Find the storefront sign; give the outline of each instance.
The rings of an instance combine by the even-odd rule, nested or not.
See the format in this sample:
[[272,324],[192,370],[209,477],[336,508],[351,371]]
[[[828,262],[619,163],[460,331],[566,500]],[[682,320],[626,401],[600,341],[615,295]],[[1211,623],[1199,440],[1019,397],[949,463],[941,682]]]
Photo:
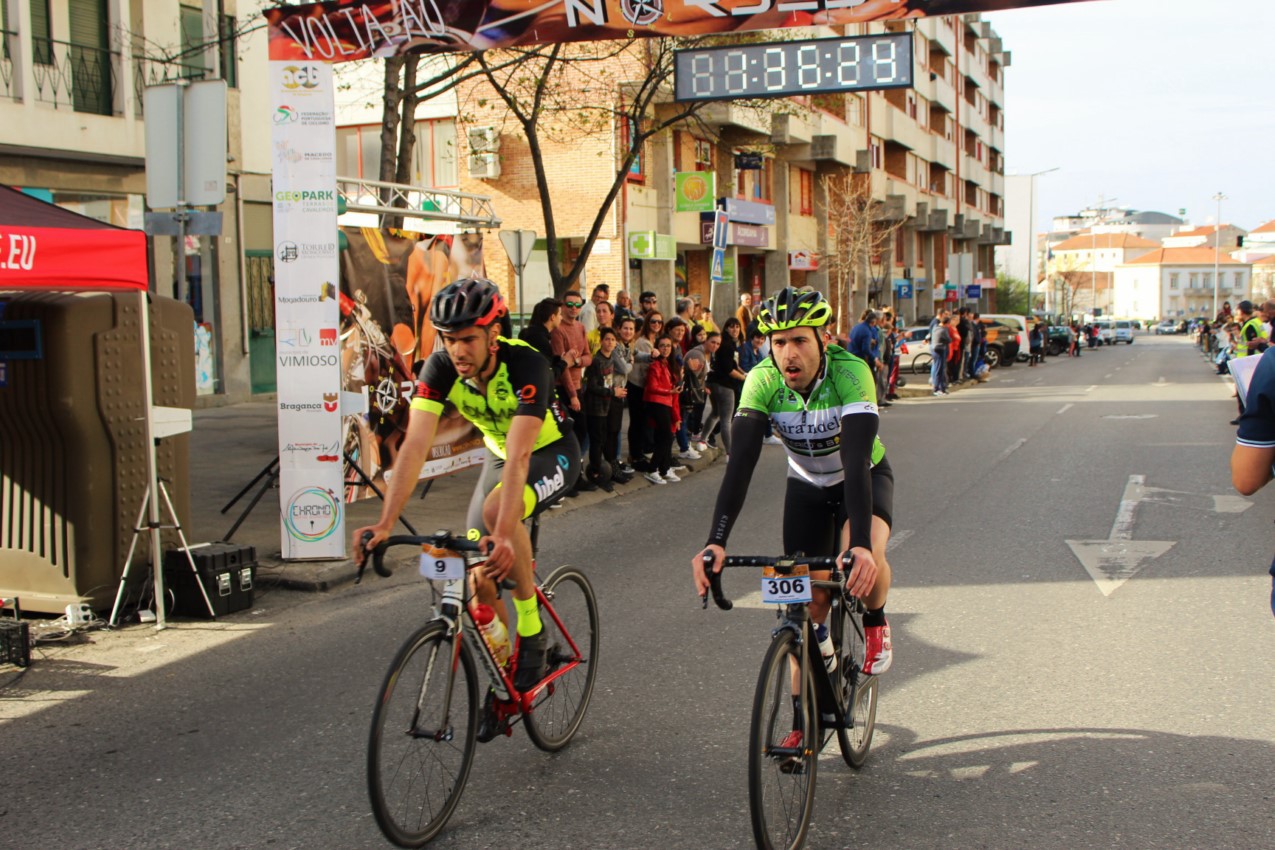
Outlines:
[[670,235],[661,234],[651,231],[633,231],[628,236],[628,255],[630,259],[655,260],[673,260],[676,256],[676,239]]
[[763,157],[760,153],[742,152],[734,155],[734,164],[736,170],[760,170],[762,166]]
[[748,224],[734,223],[731,228],[731,244],[747,247],[767,247],[769,243],[768,232],[767,228]]
[[809,271],[818,269],[818,260],[817,255],[810,251],[800,250],[798,251],[790,251],[788,255],[788,268],[791,270],[805,270]]
[[675,175],[675,212],[710,212],[714,209],[716,190],[714,172],[680,172]]
[[993,290],[997,288],[997,281],[995,277],[982,277],[980,278],[975,278],[974,283],[980,286],[985,290]]
[[975,284],[973,285],[968,285],[965,289],[967,299],[977,299],[981,297],[982,291],[982,286]]
[[730,220],[734,222],[773,226],[776,222],[776,215],[774,206],[769,204],[743,200],[736,198],[723,198],[723,204]]

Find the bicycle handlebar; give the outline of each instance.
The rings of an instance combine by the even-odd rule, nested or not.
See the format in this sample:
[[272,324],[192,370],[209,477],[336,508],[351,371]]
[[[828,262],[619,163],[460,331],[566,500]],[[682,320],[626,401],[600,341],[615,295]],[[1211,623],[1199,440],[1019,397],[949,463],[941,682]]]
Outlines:
[[[834,571],[834,580],[840,581],[840,574],[837,568],[837,556],[795,556],[727,556],[722,566],[722,570],[728,567],[757,567],[772,566],[785,561],[805,565],[812,569],[830,570]],[[710,583],[710,591],[714,601],[719,609],[726,611],[733,609],[733,602],[725,596],[722,587],[722,573],[713,569],[715,557],[711,550],[704,550],[703,555],[704,567]],[[847,550],[842,557],[848,568],[853,562],[853,555]],[[701,595],[702,608],[707,609],[709,593]]]
[[[449,530],[440,530],[430,535],[397,535],[387,538],[370,551],[366,552],[363,560],[358,567],[355,584],[360,584],[370,556],[374,570],[378,575],[389,578],[393,572],[384,562],[384,554],[390,547],[400,545],[431,545],[437,548],[449,549],[462,552],[480,552],[478,542],[453,536]],[[366,544],[374,536],[370,531],[364,533],[360,539],[360,544],[366,551]]]

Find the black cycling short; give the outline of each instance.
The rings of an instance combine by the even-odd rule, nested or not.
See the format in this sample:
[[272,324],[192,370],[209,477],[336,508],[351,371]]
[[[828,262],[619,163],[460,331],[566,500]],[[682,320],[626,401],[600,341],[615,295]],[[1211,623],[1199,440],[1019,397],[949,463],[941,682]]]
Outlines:
[[[837,554],[840,548],[840,531],[847,519],[844,503],[844,487],[840,484],[830,487],[819,487],[799,478],[790,475],[787,480],[783,521],[783,551],[791,553],[799,551],[807,555],[824,556]],[[873,515],[881,518],[888,526],[892,527],[894,476],[887,458],[882,457],[881,461],[872,467],[871,474],[873,501]]]
[[[524,519],[538,515],[556,502],[575,485],[580,473],[580,448],[574,434],[569,431],[562,438],[530,454],[526,484],[524,488]],[[467,526],[471,540],[489,532],[483,520],[483,505],[489,493],[500,486],[505,460],[496,456],[489,451],[470,502],[467,515]]]

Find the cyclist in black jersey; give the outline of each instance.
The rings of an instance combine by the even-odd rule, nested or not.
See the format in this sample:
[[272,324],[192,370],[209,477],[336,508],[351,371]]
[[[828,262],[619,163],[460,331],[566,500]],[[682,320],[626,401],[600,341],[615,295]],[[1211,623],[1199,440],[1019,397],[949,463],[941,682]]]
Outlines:
[[[546,644],[535,595],[532,544],[524,520],[547,509],[575,485],[580,469],[580,447],[553,396],[553,373],[549,360],[528,344],[500,336],[501,321],[508,309],[495,284],[483,279],[461,279],[443,288],[432,300],[429,320],[442,337],[444,350],[432,354],[420,368],[406,435],[399,451],[378,523],[354,531],[354,552],[358,563],[387,536],[417,483],[421,468],[432,447],[445,401],[449,401],[482,432],[489,452],[469,507],[468,535],[489,552],[484,579],[476,586],[479,599],[493,607],[502,620],[507,616],[505,606],[496,603],[495,582],[509,576],[515,583],[513,595],[519,641],[515,686],[522,691],[535,685],[544,675]],[[372,536],[365,544],[360,539],[366,531]]]
[[[749,371],[735,418],[731,421],[733,447],[718,495],[707,545],[692,561],[693,577],[700,595],[709,588],[702,557],[711,549],[719,571],[724,562],[727,537],[741,510],[769,422],[785,446],[789,464],[782,529],[785,552],[824,556],[849,551],[855,559],[846,583],[850,593],[864,600],[867,653],[864,673],[883,674],[892,663],[892,646],[884,609],[892,575],[885,556],[892,520],[893,475],[877,432],[879,421],[875,382],[867,363],[836,345],[824,345],[820,336],[832,310],[819,292],[786,288],[759,307],[757,327],[771,339],[771,355]],[[823,625],[829,606],[828,591],[815,589],[809,609],[825,654],[833,652]]]

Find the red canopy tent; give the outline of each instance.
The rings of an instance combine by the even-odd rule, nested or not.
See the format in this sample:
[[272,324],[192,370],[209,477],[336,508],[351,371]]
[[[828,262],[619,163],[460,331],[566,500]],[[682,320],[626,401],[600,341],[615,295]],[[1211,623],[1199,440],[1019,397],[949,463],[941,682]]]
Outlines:
[[[154,378],[150,364],[150,300],[146,233],[103,223],[0,185],[0,291],[22,291],[0,315],[0,326],[18,311],[20,298],[57,298],[57,294],[136,293],[135,317],[123,334],[119,324],[103,331],[75,324],[71,337],[97,336],[99,346],[82,359],[68,358],[66,339],[47,339],[29,364],[73,361],[75,391],[65,369],[60,380],[52,380],[50,371],[15,373],[5,389],[8,410],[0,410],[0,432],[25,446],[0,452],[6,486],[0,497],[18,504],[17,521],[0,523],[0,547],[10,556],[0,578],[7,591],[38,589],[51,601],[76,600],[70,592],[86,594],[72,565],[92,538],[106,534],[100,520],[84,521],[95,493],[87,463],[68,470],[68,458],[84,446],[81,410],[105,408],[113,446],[113,489],[142,497],[142,510],[128,518],[134,537],[123,567],[126,578],[140,529],[150,529],[158,627],[164,626],[161,528],[175,528],[185,548],[180,522],[161,527],[158,493],[173,513],[172,501],[158,479],[157,438],[178,435],[190,429],[189,404],[182,398],[180,408],[154,408]],[[180,324],[191,324],[190,309],[162,297],[157,314],[178,315]],[[167,334],[167,355],[181,365],[186,356],[171,349],[176,334]],[[114,624],[125,584],[121,578],[110,620]],[[139,340],[140,371],[129,351],[131,339]],[[143,378],[130,387],[118,386],[125,372]],[[144,489],[135,487],[136,473],[145,465]],[[91,548],[116,551],[99,538]],[[53,433],[64,440],[43,442],[41,436]],[[134,400],[135,389],[143,389],[142,398]],[[191,363],[190,382],[193,396],[194,371]]]
[[74,213],[7,187],[0,187],[0,290],[18,289],[75,290],[145,290],[148,286],[146,236],[141,232],[117,227]]

